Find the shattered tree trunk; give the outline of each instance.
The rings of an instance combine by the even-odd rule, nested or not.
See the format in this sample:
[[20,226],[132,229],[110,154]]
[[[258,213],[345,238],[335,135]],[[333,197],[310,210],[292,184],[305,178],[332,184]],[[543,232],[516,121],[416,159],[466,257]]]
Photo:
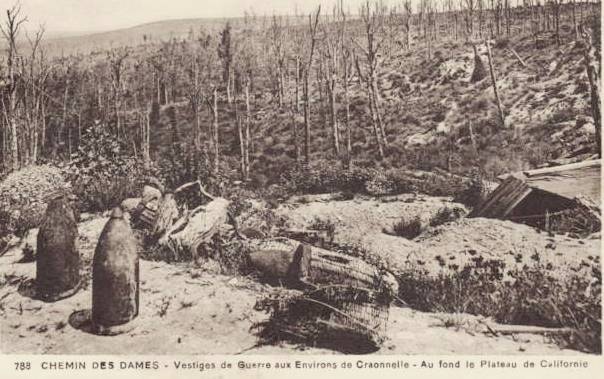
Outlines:
[[174,223],[179,217],[179,213],[178,206],[176,202],[172,193],[166,193],[162,198],[159,203],[154,224],[152,230],[152,235],[158,238],[162,236],[165,232],[171,228]]
[[[240,116],[236,114],[236,122],[240,148],[240,164],[241,178],[245,183],[246,179],[245,172],[246,172],[245,157],[245,144],[242,124]],[[236,113],[237,111],[237,105],[235,105]]]
[[601,157],[601,121],[600,98],[600,75],[598,67],[598,55],[592,43],[590,34],[586,34],[585,36],[584,60],[589,81],[591,98],[591,105],[592,115],[594,120],[595,130],[596,145],[598,157]]
[[250,98],[249,94],[250,92],[251,78],[248,76],[245,87],[246,114],[245,126],[244,137],[245,142],[244,145],[244,151],[243,160],[245,168],[244,173],[244,181],[248,181],[250,172],[250,162],[249,157],[250,141],[251,137],[250,133],[251,115]]
[[525,62],[524,61],[514,49],[510,47],[510,48],[507,49],[511,52],[513,52],[512,53],[521,65],[522,67],[527,68],[527,66]]
[[218,101],[217,88],[214,88],[213,93],[213,104],[212,108],[213,122],[213,134],[214,144],[214,171],[218,173],[219,167],[219,158],[220,160],[219,153],[220,153],[219,148],[219,134],[218,111]]
[[340,146],[339,137],[339,129],[337,117],[336,96],[336,84],[335,73],[333,73],[327,85],[329,98],[330,116],[330,121],[332,129],[334,153],[338,157],[340,152],[339,144]]
[[308,78],[309,77],[305,76],[303,87],[303,91],[304,103],[303,107],[304,111],[304,130],[305,138],[304,151],[305,161],[307,164],[310,163],[310,146],[311,142],[310,125],[310,113],[308,87]]
[[347,168],[350,170],[352,163],[351,133],[350,120],[350,110],[349,85],[348,81],[349,79],[349,70],[347,58],[349,58],[344,54],[344,60],[343,64],[344,68],[344,90],[345,112],[345,117],[346,139],[346,156]]
[[300,57],[296,56],[296,66],[295,87],[295,105],[296,113],[300,115],[300,100],[299,91],[300,73],[301,69],[300,62]]
[[168,248],[174,252],[188,251],[195,256],[200,245],[209,241],[218,231],[221,225],[227,223],[228,219],[228,209],[229,201],[223,198],[216,198],[205,206],[201,206],[193,210],[187,215],[178,220],[166,233],[159,241],[159,246]]
[[379,128],[377,112],[375,107],[373,94],[373,90],[369,81],[367,84],[367,88],[369,99],[369,104],[372,123],[373,128],[376,139],[376,142],[378,147],[378,151],[380,159],[383,159],[385,156],[384,152],[382,138],[381,140],[382,134]]
[[490,74],[492,82],[495,97],[498,109],[499,116],[503,129],[507,128],[506,127],[505,122],[505,117],[502,105],[498,91],[492,56],[491,49],[488,41],[484,41],[487,49],[489,65]]

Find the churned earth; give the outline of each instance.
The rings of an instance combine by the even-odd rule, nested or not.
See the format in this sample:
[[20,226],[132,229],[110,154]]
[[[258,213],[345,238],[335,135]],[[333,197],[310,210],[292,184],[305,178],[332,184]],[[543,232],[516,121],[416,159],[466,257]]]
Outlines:
[[[268,318],[267,314],[254,310],[255,301],[277,289],[258,282],[251,277],[216,275],[201,268],[185,264],[173,264],[140,260],[141,275],[140,312],[134,323],[135,328],[124,334],[110,337],[91,334],[87,328],[87,315],[91,307],[90,265],[96,242],[107,219],[99,214],[79,224],[79,245],[83,263],[82,267],[84,282],[82,289],[75,296],[53,303],[47,303],[33,299],[21,287],[35,277],[35,262],[19,263],[23,256],[22,250],[27,242],[34,247],[36,231],[32,230],[20,245],[10,250],[0,258],[0,351],[5,354],[306,354],[338,354],[331,350],[285,343],[260,347],[253,325]],[[545,355],[582,354],[575,351],[561,349],[544,336],[523,334],[494,336],[487,332],[486,322],[492,327],[497,324],[483,318],[464,314],[440,314],[424,313],[401,307],[392,306],[389,315],[388,340],[376,354],[531,354]],[[313,203],[312,199],[309,203],[295,205],[290,203],[280,207],[279,212],[289,209],[287,213],[292,222],[302,222],[301,217],[337,213],[340,218],[338,232],[367,239],[376,238],[383,244],[381,233],[391,240],[391,247],[411,245],[420,243],[384,234],[378,229],[391,222],[389,212],[400,215],[410,203],[400,198],[384,203],[375,199],[360,199],[350,202]],[[436,208],[449,200],[426,198],[422,205],[428,204]],[[355,220],[362,215],[365,221]]]
[[[546,266],[549,262],[556,269],[577,271],[586,270],[587,274],[593,265],[599,266],[601,243],[600,235],[596,234],[586,239],[571,238],[564,235],[551,235],[534,228],[509,221],[483,218],[463,218],[433,227],[429,226],[429,221],[441,208],[460,208],[464,206],[452,202],[450,198],[410,194],[378,198],[358,196],[351,200],[334,201],[326,195],[317,195],[292,198],[277,209],[278,213],[286,217],[292,227],[303,229],[312,227],[317,220],[334,224],[335,228],[334,241],[339,244],[357,244],[372,254],[381,257],[392,270],[401,270],[421,266],[436,275],[441,269],[443,261],[462,267],[474,257],[502,260],[508,268],[517,267],[532,263],[537,259]],[[403,218],[408,220],[420,216],[425,230],[416,238],[409,240],[392,234],[392,225]]]

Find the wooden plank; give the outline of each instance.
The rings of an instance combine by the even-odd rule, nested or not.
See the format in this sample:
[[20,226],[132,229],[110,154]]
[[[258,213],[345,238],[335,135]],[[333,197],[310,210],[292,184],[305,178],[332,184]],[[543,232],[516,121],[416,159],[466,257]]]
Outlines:
[[505,217],[507,211],[510,207],[510,205],[514,203],[518,203],[528,194],[527,191],[530,192],[530,188],[523,182],[515,183],[514,187],[502,197],[496,206],[493,210],[495,216],[501,218]]
[[514,200],[510,200],[510,194],[515,195],[518,191],[525,192],[526,184],[520,180],[512,176],[510,176],[490,195],[483,205],[479,207],[479,209],[472,212],[469,217],[500,217],[499,213],[502,206],[501,204],[505,204],[506,198],[508,202]]
[[601,167],[601,160],[594,160],[590,161],[586,161],[560,166],[549,167],[540,169],[524,171],[522,173],[528,177],[531,177],[539,175],[568,171],[590,168]]
[[472,211],[469,217],[485,217],[488,210],[492,205],[496,203],[497,199],[502,196],[506,192],[506,187],[510,182],[509,178],[497,187],[495,190],[485,201],[484,203],[480,205]]
[[573,332],[573,329],[567,328],[552,328],[535,326],[525,325],[498,325],[496,326],[490,325],[490,330],[495,333],[500,334],[506,335],[515,334],[537,334],[544,335],[548,334],[552,335],[567,334]]
[[527,186],[527,187],[521,195],[517,196],[516,197],[505,210],[503,213],[503,217],[507,217],[514,208],[532,192],[531,188]]

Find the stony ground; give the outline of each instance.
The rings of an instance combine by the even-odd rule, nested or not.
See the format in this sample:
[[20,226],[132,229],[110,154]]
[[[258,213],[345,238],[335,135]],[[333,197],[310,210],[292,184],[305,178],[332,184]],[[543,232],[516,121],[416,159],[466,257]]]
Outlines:
[[[331,350],[285,344],[274,346],[257,346],[258,340],[252,327],[255,323],[267,319],[267,315],[253,309],[256,300],[269,293],[272,288],[249,277],[233,277],[218,275],[184,264],[177,265],[141,260],[141,276],[140,313],[131,332],[113,337],[96,336],[88,331],[86,321],[91,306],[90,265],[95,243],[107,218],[95,216],[79,225],[80,238],[79,245],[83,260],[85,284],[75,296],[53,303],[45,303],[31,298],[18,287],[35,276],[35,263],[21,263],[23,243],[0,257],[0,349],[3,353],[66,354],[261,354],[334,354]],[[494,337],[485,333],[485,320],[470,315],[421,313],[407,308],[392,307],[389,318],[388,339],[378,354],[580,354],[574,351],[561,349],[543,337],[524,335]],[[416,203],[400,198],[384,202],[374,199],[359,199],[348,202],[322,202],[319,198],[304,204],[287,203],[278,210],[287,210],[293,223],[308,221],[303,217],[338,215],[338,239],[356,234],[361,240],[392,247],[405,247],[427,242],[405,240],[384,234],[380,230],[391,222],[390,217],[414,210],[439,208],[447,199],[426,198]],[[34,243],[36,231],[32,231],[24,242]],[[568,243],[564,248],[579,252],[578,246]],[[580,247],[586,251],[595,247],[590,242]],[[468,239],[473,237],[462,231]]]

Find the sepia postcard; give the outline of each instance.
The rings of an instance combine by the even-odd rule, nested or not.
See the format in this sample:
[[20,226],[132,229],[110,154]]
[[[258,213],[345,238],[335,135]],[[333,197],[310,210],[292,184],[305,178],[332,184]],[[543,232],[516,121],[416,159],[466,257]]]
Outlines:
[[589,0],[0,0],[0,378],[125,377],[190,378],[201,377],[375,377],[590,378],[602,370],[601,129],[601,1]]

